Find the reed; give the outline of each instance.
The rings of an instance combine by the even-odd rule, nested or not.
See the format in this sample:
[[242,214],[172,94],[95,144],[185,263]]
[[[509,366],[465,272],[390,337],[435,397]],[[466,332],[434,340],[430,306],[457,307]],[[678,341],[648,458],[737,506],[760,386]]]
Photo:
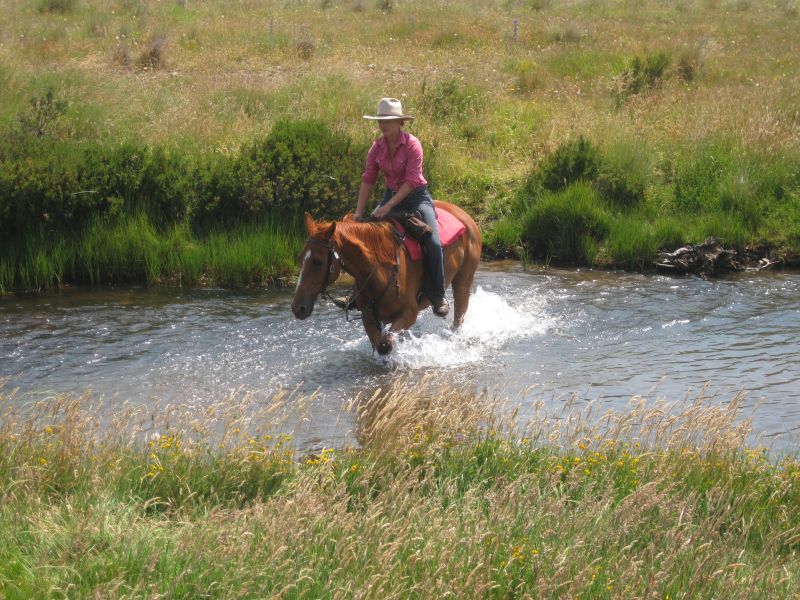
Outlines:
[[143,212],[129,216],[97,219],[79,235],[42,231],[29,235],[27,245],[17,254],[9,247],[0,263],[0,291],[6,292],[16,289],[38,290],[73,283],[99,284],[129,282],[180,284],[206,284],[238,286],[279,284],[290,276],[295,268],[295,256],[302,243],[298,226],[268,218],[231,230],[214,231],[204,236],[194,234],[184,222],[162,231],[155,227]]
[[507,398],[417,378],[401,377],[387,388],[346,402],[360,446],[305,450],[297,445],[313,398],[279,392],[268,398],[239,392],[204,407],[111,405],[90,395],[47,397],[0,391],[0,535],[0,591],[6,598],[45,597],[62,594],[85,596],[258,597],[410,596],[422,591],[439,596],[635,598],[791,597],[800,591],[796,555],[800,528],[800,463],[796,455],[781,457],[749,445],[751,426],[742,413],[742,394],[725,403],[700,393],[672,403],[657,398],[633,397],[625,410],[611,411],[569,400],[556,409],[534,387],[523,394],[527,401],[515,407]]

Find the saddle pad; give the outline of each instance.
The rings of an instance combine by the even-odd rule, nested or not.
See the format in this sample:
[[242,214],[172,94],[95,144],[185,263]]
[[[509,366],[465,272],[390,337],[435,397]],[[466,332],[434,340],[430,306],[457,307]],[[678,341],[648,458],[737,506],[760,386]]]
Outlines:
[[[447,210],[435,209],[440,239],[443,248],[447,247],[461,237],[467,227]],[[420,260],[423,256],[423,252],[419,242],[407,235],[404,239],[404,245],[407,250],[409,257],[413,260]],[[404,228],[398,222],[396,225],[401,234],[405,232]]]

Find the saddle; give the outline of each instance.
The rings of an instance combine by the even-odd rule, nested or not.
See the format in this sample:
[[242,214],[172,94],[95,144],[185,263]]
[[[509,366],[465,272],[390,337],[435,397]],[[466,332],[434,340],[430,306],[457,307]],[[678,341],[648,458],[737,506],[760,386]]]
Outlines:
[[[432,232],[431,228],[422,220],[418,212],[410,212],[391,211],[386,217],[394,222],[396,228],[403,238],[403,243],[409,256],[413,260],[420,260],[424,257],[421,245]],[[435,210],[441,244],[444,249],[459,239],[466,229],[465,225],[449,212],[437,209]]]

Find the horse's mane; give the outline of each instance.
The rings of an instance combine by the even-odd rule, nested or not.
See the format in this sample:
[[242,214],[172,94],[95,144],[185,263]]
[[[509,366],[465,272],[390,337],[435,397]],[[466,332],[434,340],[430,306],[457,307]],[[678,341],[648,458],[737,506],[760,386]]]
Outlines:
[[375,263],[394,263],[397,258],[397,248],[391,224],[387,222],[372,222],[364,223],[349,220],[336,222],[335,237],[357,247],[369,261]]

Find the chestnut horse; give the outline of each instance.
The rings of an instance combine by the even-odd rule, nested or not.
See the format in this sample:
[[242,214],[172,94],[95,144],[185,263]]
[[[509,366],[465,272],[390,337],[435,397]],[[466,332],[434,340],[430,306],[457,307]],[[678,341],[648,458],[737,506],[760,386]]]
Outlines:
[[[393,225],[388,222],[357,222],[347,217],[343,221],[317,222],[306,212],[305,223],[309,236],[299,256],[300,271],[292,305],[293,314],[301,320],[311,316],[317,298],[344,271],[355,279],[354,301],[362,314],[363,324],[373,348],[383,355],[391,352],[395,334],[407,329],[414,324],[420,311],[431,305],[426,296],[417,301],[423,283],[423,260],[411,260],[403,248]],[[467,310],[475,272],[480,260],[482,243],[478,226],[464,210],[453,204],[435,201],[436,209],[448,211],[466,226],[465,233],[444,249],[445,288],[452,284],[454,301],[454,330],[462,324]],[[391,326],[384,334],[385,325]]]

